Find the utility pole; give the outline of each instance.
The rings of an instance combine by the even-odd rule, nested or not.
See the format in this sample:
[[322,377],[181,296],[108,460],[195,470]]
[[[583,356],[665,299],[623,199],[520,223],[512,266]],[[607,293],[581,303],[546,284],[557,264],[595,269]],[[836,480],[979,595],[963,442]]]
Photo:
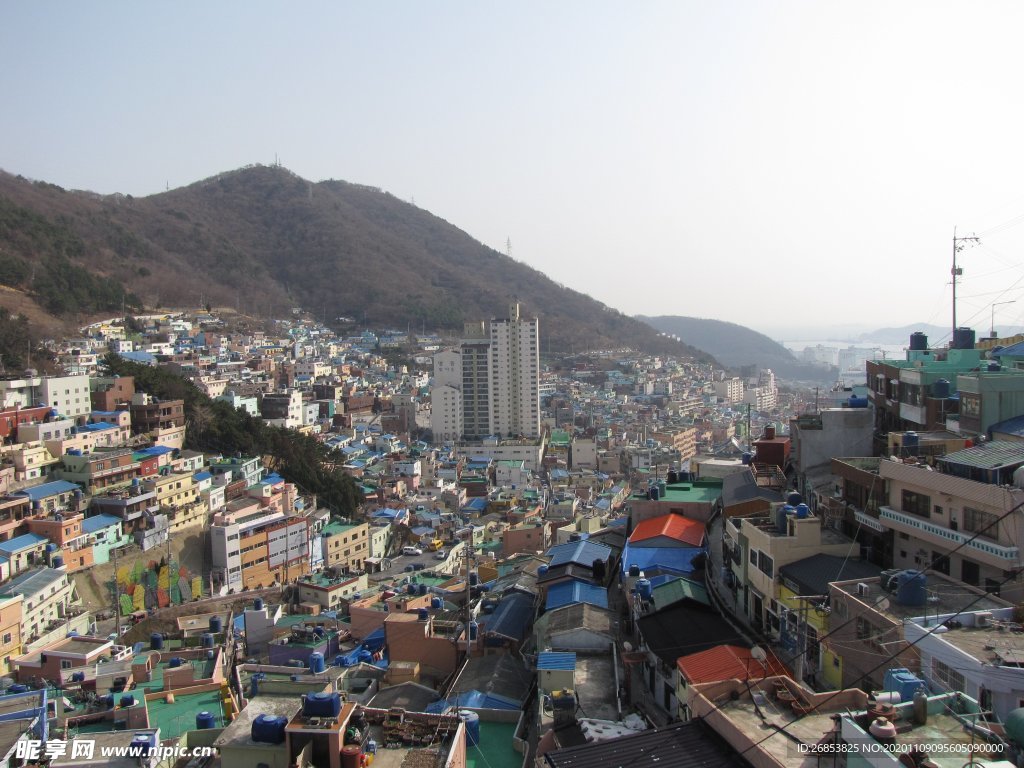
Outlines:
[[471,526],[466,542],[466,615],[465,619],[466,647],[466,660],[470,659],[472,645],[471,634],[471,625],[472,617],[470,575],[471,571],[472,555],[473,548],[472,543],[472,528]]
[[951,271],[952,281],[952,325],[954,335],[957,329],[957,315],[956,298],[957,278],[962,275],[963,269],[957,266],[957,254],[965,248],[968,242],[977,244],[981,241],[975,236],[956,237],[956,228],[954,227],[952,252],[953,260]]
[[795,680],[799,685],[803,685],[804,672],[805,666],[804,661],[807,651],[807,613],[810,607],[809,600],[824,600],[828,597],[824,595],[806,595],[796,597],[800,602],[797,632],[797,655],[794,661]]
[[117,572],[117,546],[112,549],[113,560],[114,580],[114,596],[115,618],[115,632],[119,633],[121,616],[120,611],[120,597]]

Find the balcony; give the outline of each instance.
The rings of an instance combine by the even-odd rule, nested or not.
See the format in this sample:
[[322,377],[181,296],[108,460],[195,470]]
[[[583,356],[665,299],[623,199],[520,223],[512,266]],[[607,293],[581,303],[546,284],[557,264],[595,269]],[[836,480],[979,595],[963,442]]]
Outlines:
[[981,559],[986,563],[998,568],[1009,569],[1017,566],[1020,561],[1020,549],[1015,546],[1006,546],[981,538],[971,540],[971,533],[950,529],[914,515],[902,512],[883,505],[880,509],[879,519],[884,525],[895,530],[919,536],[930,542],[952,548],[963,544],[965,552]]

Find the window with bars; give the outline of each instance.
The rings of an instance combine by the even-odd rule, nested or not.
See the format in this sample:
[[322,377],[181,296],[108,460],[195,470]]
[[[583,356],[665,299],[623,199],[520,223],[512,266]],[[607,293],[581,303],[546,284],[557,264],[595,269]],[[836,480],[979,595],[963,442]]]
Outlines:
[[931,509],[931,500],[929,496],[908,490],[903,490],[901,497],[902,511],[912,514],[927,518],[930,517]]
[[964,506],[963,511],[963,524],[964,530],[992,539],[998,539],[998,515]]
[[949,690],[956,691],[964,691],[965,680],[963,675],[937,658],[933,658],[931,666],[933,680],[937,682]]

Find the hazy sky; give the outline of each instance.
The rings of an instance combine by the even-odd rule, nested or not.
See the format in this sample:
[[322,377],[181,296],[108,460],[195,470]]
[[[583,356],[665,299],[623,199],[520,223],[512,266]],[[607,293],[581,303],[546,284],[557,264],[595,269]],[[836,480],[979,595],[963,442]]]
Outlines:
[[733,321],[778,335],[795,326],[950,324],[952,232],[982,234],[981,245],[963,250],[958,320],[987,332],[994,308],[996,325],[1024,322],[1024,109],[1022,99],[1024,4],[1017,2],[687,2],[457,2],[271,3],[247,2],[7,2],[0,8],[0,168],[71,188],[145,195],[252,163],[280,163],[309,180],[336,178],[374,185],[428,209],[502,252],[511,238],[513,257],[626,313],[691,315]]

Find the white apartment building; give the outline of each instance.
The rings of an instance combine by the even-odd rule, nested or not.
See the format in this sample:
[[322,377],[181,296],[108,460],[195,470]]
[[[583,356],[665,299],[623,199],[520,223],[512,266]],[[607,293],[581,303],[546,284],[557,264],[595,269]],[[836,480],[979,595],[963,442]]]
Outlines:
[[534,438],[540,436],[539,353],[538,319],[521,319],[519,304],[512,304],[508,317],[484,322],[466,324],[460,348],[437,353],[434,357],[434,385],[432,389],[432,425],[435,441],[478,440],[491,435]]
[[491,397],[492,419],[492,433],[511,436],[538,437],[540,433],[539,371],[539,322],[537,318],[525,319],[521,317],[519,303],[511,305],[508,318],[491,320],[489,326],[491,347],[492,387]]
[[22,378],[0,380],[0,405],[4,408],[23,407],[32,407],[41,404],[49,406],[57,410],[60,415],[73,419],[88,415],[91,411],[91,401],[88,375],[71,375],[73,376],[51,377],[27,376]]
[[740,403],[743,399],[744,391],[744,387],[743,380],[737,377],[714,382],[714,393],[716,397],[730,404]]

